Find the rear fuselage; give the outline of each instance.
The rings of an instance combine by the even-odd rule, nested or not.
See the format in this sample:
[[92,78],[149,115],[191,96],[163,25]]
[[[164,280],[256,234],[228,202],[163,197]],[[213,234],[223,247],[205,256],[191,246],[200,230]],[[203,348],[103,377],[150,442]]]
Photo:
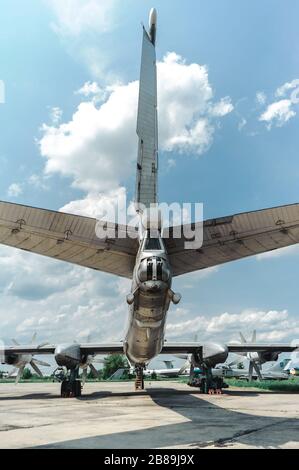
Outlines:
[[124,345],[125,353],[132,365],[146,365],[152,359],[160,353],[163,347],[167,314],[171,299],[171,291],[172,277],[170,265],[163,241],[159,233],[151,237],[148,230],[140,243],[140,248],[136,259],[136,263],[133,276],[131,295],[131,304],[129,307],[129,321]]

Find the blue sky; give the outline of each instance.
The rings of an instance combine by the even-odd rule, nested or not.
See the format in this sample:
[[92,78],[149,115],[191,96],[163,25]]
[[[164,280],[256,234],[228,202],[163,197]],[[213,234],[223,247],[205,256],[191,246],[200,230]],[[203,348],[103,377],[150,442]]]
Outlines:
[[[58,210],[65,207],[78,213],[91,211],[97,193],[111,200],[124,185],[132,197],[136,138],[134,132],[134,99],[139,72],[141,41],[141,21],[147,24],[149,8],[157,7],[159,26],[157,52],[161,87],[160,116],[161,146],[160,199],[169,202],[203,202],[205,219],[299,201],[298,124],[298,105],[289,102],[295,79],[299,79],[298,2],[269,0],[259,1],[158,0],[154,2],[133,0],[75,0],[67,3],[62,0],[3,0],[0,22],[0,78],[6,85],[6,102],[0,106],[0,199]],[[37,329],[42,340],[47,334],[54,340],[95,335],[94,339],[120,339],[126,316],[125,295],[128,284],[111,277],[2,248],[0,254],[1,336],[7,340],[13,335],[25,340]],[[288,340],[299,336],[299,321],[297,291],[299,249],[294,248],[270,257],[248,259],[176,280],[175,287],[184,294],[180,308],[169,313],[170,332],[189,340],[196,332],[201,338],[233,339],[240,328],[249,333],[256,325],[263,339]],[[119,122],[118,130],[106,132],[95,127],[95,113],[108,101]],[[176,70],[184,72],[193,108],[184,118],[184,93],[177,88]],[[184,138],[199,117],[208,126],[200,133],[193,132],[187,143],[178,146],[176,137]],[[176,104],[181,122],[172,128],[166,123],[170,102]],[[98,153],[100,161],[109,161],[110,173],[103,176],[99,169],[93,171]],[[70,150],[63,129],[64,124],[75,136]],[[97,85],[93,92],[81,91],[85,83]],[[215,110],[218,103],[229,106],[218,115]],[[291,84],[284,94],[278,90],[286,83]],[[168,52],[175,53],[170,60],[164,59]],[[111,106],[111,95],[120,105]],[[171,95],[166,83],[176,92]]]

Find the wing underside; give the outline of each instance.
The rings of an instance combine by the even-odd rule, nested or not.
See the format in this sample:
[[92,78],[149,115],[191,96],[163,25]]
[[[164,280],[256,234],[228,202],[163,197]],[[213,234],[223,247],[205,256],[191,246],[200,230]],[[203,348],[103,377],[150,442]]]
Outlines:
[[97,223],[96,219],[62,213],[4,202],[0,202],[0,243],[5,245],[78,265],[128,278],[132,277],[138,245],[134,229],[107,223],[100,224],[107,234],[106,238],[97,238]]
[[[246,344],[227,344],[228,352],[233,353],[258,352],[277,352],[281,353],[286,352],[292,352],[298,349],[299,345],[281,344],[251,343],[253,344],[248,343]],[[193,354],[195,353],[200,355],[204,346],[204,344],[188,342],[166,343],[163,348],[162,354]]]
[[[177,227],[169,229],[165,242],[173,271],[174,276],[177,276],[229,262],[264,253],[299,243],[299,203],[275,208],[240,214],[206,221],[202,224],[192,224],[191,230],[203,230],[203,243],[200,248],[192,249],[185,249],[185,242],[189,241],[182,235],[176,239],[174,234],[178,232]],[[187,227],[181,226],[182,231]]]
[[[57,345],[48,345],[40,347],[30,345],[28,346],[12,346],[8,347],[0,348],[0,355],[28,355],[26,354],[35,355],[54,355]],[[80,350],[82,355],[91,355],[96,354],[100,355],[115,354],[123,354],[123,342],[113,343],[93,344],[89,343],[85,344],[80,344]]]
[[[229,352],[233,353],[256,352],[277,352],[281,353],[286,352],[293,352],[299,348],[299,344],[297,345],[285,344],[248,343],[244,344],[228,344],[227,347]],[[123,354],[124,350],[124,346],[122,342],[117,343],[97,344],[86,343],[88,344],[80,344],[80,350],[83,355],[91,355],[96,354],[100,355],[115,354]],[[166,342],[160,354],[201,354],[204,344],[192,342],[178,342],[176,343],[167,343]],[[55,353],[56,345],[48,345],[44,347],[31,346],[19,346],[5,347],[0,353],[7,355],[12,354],[19,355],[23,354],[42,355],[52,355]]]

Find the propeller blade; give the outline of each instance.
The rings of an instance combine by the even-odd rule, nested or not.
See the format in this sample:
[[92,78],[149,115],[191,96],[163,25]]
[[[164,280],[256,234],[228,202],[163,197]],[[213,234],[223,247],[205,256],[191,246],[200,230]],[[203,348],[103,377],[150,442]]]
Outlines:
[[253,376],[253,363],[254,362],[250,361],[248,375],[249,380],[251,383]]
[[256,340],[257,334],[256,330],[254,330],[252,336],[252,340],[251,341],[252,343],[256,343]]
[[14,339],[12,339],[13,344],[17,346],[21,345]]
[[247,342],[245,338],[242,333],[243,332],[239,332],[240,338],[241,338],[241,342],[242,344],[246,344]]
[[35,359],[34,360],[35,364],[45,367],[51,367],[51,365],[45,362]]
[[30,363],[31,366],[37,374],[41,377],[43,377],[43,375],[41,371],[40,370],[37,365],[36,365],[34,360],[33,359]]
[[36,332],[35,332],[32,337],[31,342],[30,344],[33,345],[36,340],[37,334]]
[[86,367],[83,371],[82,376],[82,385],[84,386],[86,382],[87,378],[87,369]]
[[253,362],[253,367],[255,370],[257,374],[260,381],[264,380],[263,379],[259,365],[255,362]]
[[94,377],[95,378],[99,378],[99,373],[93,365],[94,364],[90,364],[90,366],[89,366],[91,370],[92,374]]
[[18,384],[23,375],[25,367],[25,365],[20,368],[19,369],[15,382],[16,386]]

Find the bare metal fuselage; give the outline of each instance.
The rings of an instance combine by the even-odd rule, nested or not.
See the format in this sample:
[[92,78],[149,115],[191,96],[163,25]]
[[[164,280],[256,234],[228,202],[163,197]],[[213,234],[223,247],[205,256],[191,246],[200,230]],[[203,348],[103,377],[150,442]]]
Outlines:
[[146,365],[156,356],[160,353],[163,347],[165,332],[167,314],[171,299],[171,289],[172,279],[170,266],[168,258],[163,242],[159,238],[160,249],[156,250],[145,250],[146,241],[144,238],[140,244],[140,248],[137,255],[132,284],[132,294],[135,298],[129,308],[129,318],[127,331],[124,346],[125,353],[131,363],[135,365]]

